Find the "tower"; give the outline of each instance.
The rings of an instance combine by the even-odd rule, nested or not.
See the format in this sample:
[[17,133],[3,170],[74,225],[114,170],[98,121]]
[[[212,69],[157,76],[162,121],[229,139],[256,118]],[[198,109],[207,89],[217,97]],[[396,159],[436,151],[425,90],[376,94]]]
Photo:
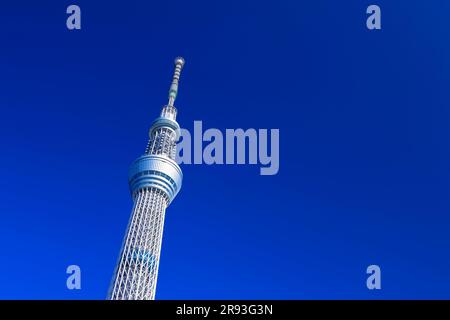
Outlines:
[[149,140],[145,153],[134,161],[130,167],[128,179],[131,194],[134,203],[118,263],[110,289],[109,298],[113,300],[149,300],[155,298],[155,294],[165,215],[165,210],[180,190],[182,182],[182,171],[175,161],[176,147],[180,128],[176,120],[177,111],[174,105],[178,90],[179,77],[184,63],[183,58],[179,57],[175,59],[175,70],[169,92],[168,104],[162,108],[160,116],[153,122],[149,131]]

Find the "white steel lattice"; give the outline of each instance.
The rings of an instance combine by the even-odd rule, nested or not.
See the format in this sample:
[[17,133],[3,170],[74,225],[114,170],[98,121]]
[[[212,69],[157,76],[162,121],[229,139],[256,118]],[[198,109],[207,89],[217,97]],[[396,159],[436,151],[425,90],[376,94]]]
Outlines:
[[176,151],[176,134],[174,130],[170,128],[166,127],[161,127],[151,133],[151,137],[146,150],[146,154],[164,155],[174,160]]
[[129,225],[115,279],[111,294],[111,299],[118,300],[147,300],[154,299],[161,247],[165,212],[168,200],[166,195],[158,189],[153,188],[139,190],[135,196],[135,203],[132,214],[131,220]]

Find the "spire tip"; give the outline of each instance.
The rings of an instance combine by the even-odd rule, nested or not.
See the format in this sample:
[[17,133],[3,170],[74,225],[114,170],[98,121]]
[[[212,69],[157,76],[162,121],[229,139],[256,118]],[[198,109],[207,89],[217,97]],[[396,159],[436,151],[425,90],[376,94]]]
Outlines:
[[175,59],[175,65],[181,65],[179,66],[183,67],[185,63],[185,61],[182,57],[178,57],[176,58]]

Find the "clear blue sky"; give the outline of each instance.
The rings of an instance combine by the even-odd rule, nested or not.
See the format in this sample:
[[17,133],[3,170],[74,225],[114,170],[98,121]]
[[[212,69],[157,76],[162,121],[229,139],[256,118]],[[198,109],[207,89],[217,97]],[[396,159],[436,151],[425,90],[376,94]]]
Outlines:
[[[382,8],[382,31],[370,32],[365,28],[367,1],[51,1],[3,2],[0,7],[0,171],[0,298],[105,299],[132,206],[127,183],[128,165],[145,150],[149,125],[165,103],[175,55],[186,58],[177,104],[181,126],[192,129],[193,120],[202,120],[205,128],[280,128],[280,170],[277,176],[260,176],[258,166],[184,166],[184,187],[167,212],[157,294],[158,299],[232,299],[450,298],[450,211],[449,132],[450,34],[448,1],[376,1]],[[65,8],[74,2],[82,9],[82,31],[67,31]],[[367,265],[378,264],[382,271],[382,290],[376,292],[365,289]],[[82,291],[70,291],[65,288],[67,265],[78,264],[82,271]]]

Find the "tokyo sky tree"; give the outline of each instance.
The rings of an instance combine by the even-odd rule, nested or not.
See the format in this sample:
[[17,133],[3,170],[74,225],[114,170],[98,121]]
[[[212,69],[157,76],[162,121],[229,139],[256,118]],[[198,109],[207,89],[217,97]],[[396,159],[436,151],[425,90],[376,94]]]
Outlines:
[[149,131],[149,142],[144,154],[133,162],[129,170],[129,185],[134,204],[130,220],[127,229],[118,264],[114,275],[109,294],[109,298],[113,300],[147,300],[154,299],[157,280],[165,214],[165,210],[180,190],[182,182],[182,171],[175,161],[176,143],[179,137],[179,126],[176,121],[177,109],[173,106],[177,95],[179,78],[184,62],[183,58],[179,57],[175,60],[175,71],[169,93],[169,100],[167,105],[163,107],[160,116],[153,122]]

